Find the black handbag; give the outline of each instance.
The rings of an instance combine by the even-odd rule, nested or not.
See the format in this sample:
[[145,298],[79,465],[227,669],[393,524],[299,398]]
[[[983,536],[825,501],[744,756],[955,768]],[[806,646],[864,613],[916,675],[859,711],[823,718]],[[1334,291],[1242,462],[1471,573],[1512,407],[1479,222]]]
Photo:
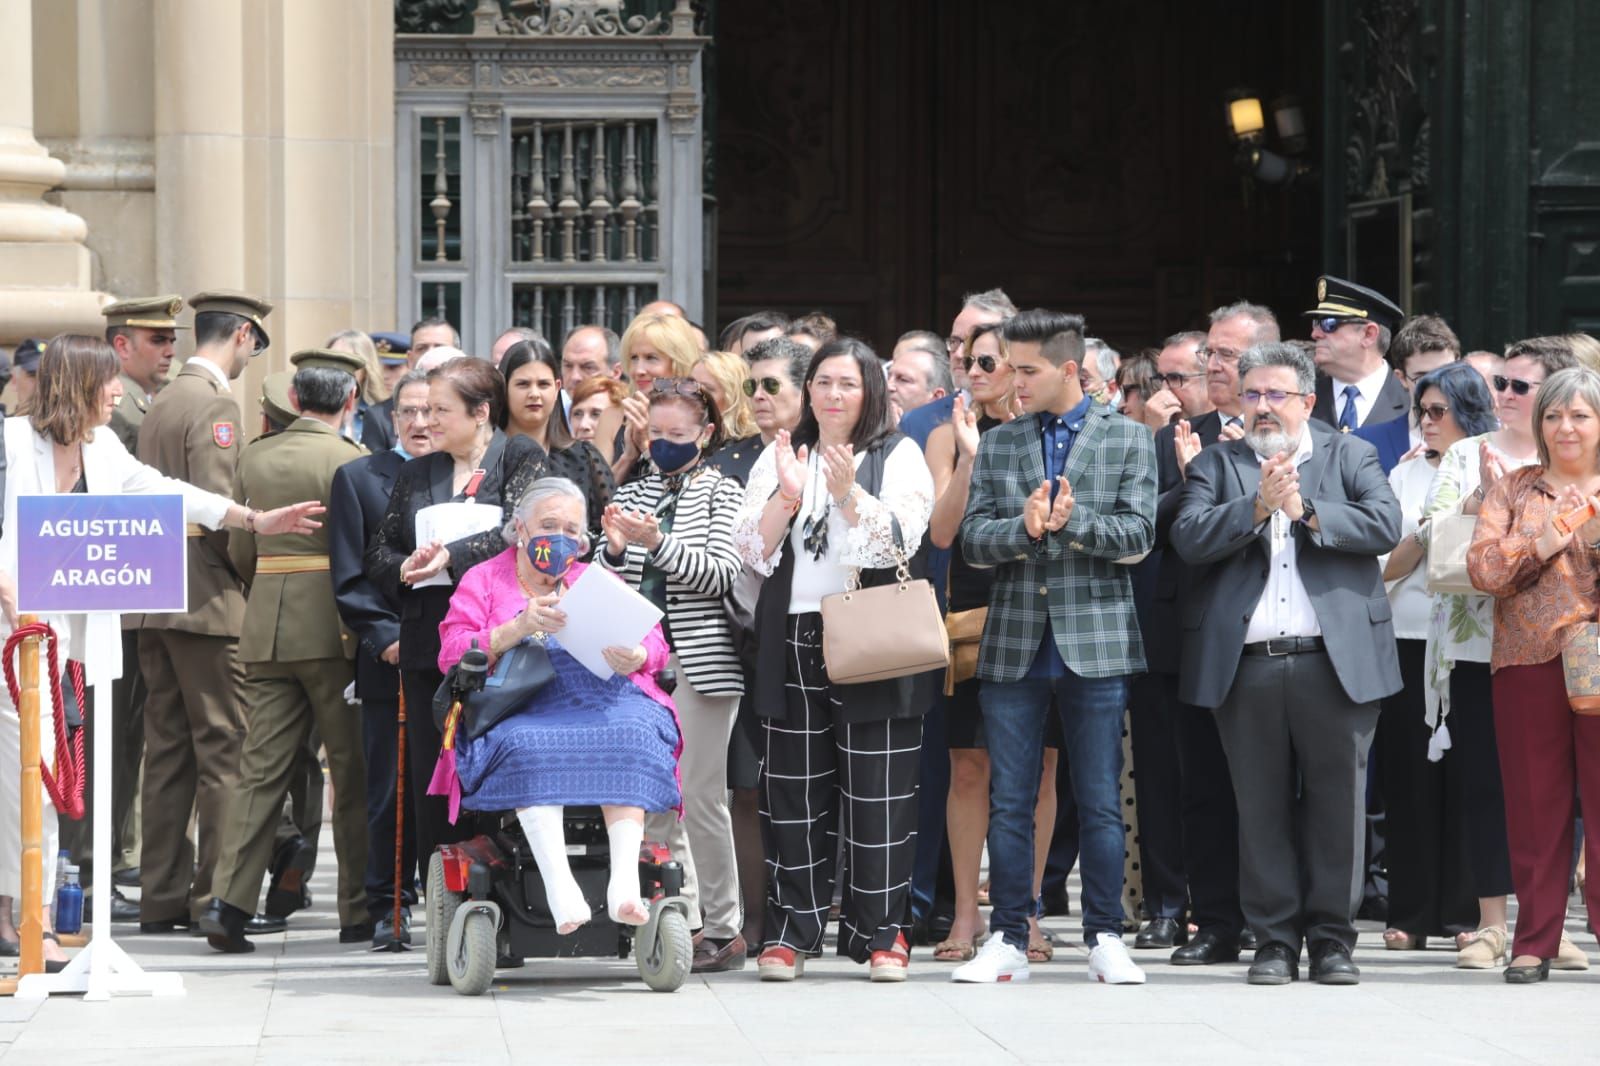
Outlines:
[[493,671],[485,675],[474,670],[464,670],[466,657],[449,671],[435,695],[432,708],[436,725],[443,731],[451,706],[458,701],[463,705],[458,729],[470,740],[479,738],[506,716],[525,707],[538,691],[554,678],[554,668],[548,651],[542,643],[530,639],[521,642],[506,651],[495,664]]

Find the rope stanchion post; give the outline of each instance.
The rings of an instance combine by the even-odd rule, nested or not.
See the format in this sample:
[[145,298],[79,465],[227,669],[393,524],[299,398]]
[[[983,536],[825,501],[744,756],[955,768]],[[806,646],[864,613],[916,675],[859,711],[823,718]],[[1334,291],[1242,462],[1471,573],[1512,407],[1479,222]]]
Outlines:
[[[40,635],[31,634],[23,639],[20,652],[20,692],[16,705],[20,722],[22,877],[20,905],[21,921],[18,929],[20,950],[18,977],[43,972],[43,870],[42,785],[39,687],[40,675]],[[19,619],[19,629],[31,627],[39,621],[35,616],[25,615]]]

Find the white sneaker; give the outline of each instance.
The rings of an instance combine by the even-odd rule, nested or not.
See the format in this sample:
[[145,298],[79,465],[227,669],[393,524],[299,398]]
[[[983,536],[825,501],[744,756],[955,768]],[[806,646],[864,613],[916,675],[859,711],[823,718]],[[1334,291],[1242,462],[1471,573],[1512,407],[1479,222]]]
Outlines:
[[1097,937],[1097,945],[1090,951],[1087,975],[1091,981],[1110,984],[1144,984],[1147,976],[1133,961],[1120,938],[1111,933],[1099,933]]
[[1003,935],[997,932],[990,936],[972,960],[956,968],[951,975],[952,981],[960,983],[1024,982],[1029,979],[1029,966],[1026,954],[1006,941]]

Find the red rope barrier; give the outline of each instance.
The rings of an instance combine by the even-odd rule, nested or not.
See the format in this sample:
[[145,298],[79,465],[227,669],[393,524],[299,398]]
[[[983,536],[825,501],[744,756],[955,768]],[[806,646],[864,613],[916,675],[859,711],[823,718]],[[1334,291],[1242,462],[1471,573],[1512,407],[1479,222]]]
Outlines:
[[[22,641],[32,636],[44,636],[47,650],[49,687],[53,706],[59,779],[41,759],[41,772],[44,785],[58,814],[75,821],[84,817],[84,729],[78,729],[69,744],[62,686],[59,682],[58,636],[47,623],[38,622],[16,628],[6,640],[1,658],[6,684],[14,707],[21,708],[20,687],[16,677],[15,654]],[[69,662],[69,674],[79,706],[87,717],[84,680],[81,665]]]

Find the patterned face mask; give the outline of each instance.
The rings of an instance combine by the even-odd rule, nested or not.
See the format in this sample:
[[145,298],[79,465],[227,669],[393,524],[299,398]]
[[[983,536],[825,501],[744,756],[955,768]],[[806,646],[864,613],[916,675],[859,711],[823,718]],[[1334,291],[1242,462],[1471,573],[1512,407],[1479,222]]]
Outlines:
[[525,549],[534,568],[541,573],[560,579],[582,555],[582,544],[578,539],[563,533],[559,534],[543,534],[530,538]]

